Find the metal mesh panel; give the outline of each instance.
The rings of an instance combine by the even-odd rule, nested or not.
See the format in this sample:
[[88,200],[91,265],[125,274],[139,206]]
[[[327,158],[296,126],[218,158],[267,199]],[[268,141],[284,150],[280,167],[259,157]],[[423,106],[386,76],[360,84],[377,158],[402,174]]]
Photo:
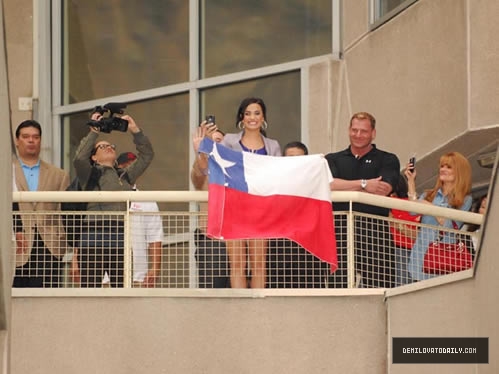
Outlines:
[[[264,260],[258,264],[252,263],[250,254],[241,259],[231,255],[228,243],[207,237],[197,223],[206,213],[160,211],[151,213],[143,212],[21,212],[14,212],[13,223],[15,274],[13,285],[17,287],[75,287],[90,288],[113,287],[199,288],[230,288],[234,259],[244,261],[244,276],[249,285],[254,274],[264,271],[265,288],[316,288],[393,287],[440,275],[436,273],[425,273],[422,268],[424,258],[411,248],[425,248],[439,238],[444,242],[462,241],[468,250],[472,251],[475,245],[472,233],[389,218],[356,213],[334,212],[338,259],[338,269],[331,274],[329,264],[322,262],[296,243],[283,238],[264,240]],[[66,234],[57,229],[65,226]]]

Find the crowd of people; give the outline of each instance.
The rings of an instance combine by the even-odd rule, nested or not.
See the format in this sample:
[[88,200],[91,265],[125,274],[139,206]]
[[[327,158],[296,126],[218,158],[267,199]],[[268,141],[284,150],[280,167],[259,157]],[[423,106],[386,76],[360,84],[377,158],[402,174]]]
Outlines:
[[[267,239],[216,240],[207,235],[206,204],[201,202],[198,226],[194,233],[199,288],[329,287],[342,288],[352,286],[347,271],[347,214],[335,214],[334,219],[339,268],[331,274],[326,265],[295,243],[283,238]],[[471,167],[467,159],[457,151],[441,155],[436,185],[418,196],[416,190],[417,166],[409,162],[402,170],[398,156],[376,147],[376,119],[368,112],[359,112],[352,115],[348,128],[350,144],[346,149],[325,155],[333,178],[329,188],[333,191],[358,191],[466,211],[472,209],[471,184]],[[436,275],[423,272],[423,261],[429,244],[436,240],[452,243],[458,239],[453,229],[462,229],[463,223],[439,217],[414,214],[373,205],[354,203],[352,209],[360,214],[354,220],[355,273],[354,282],[357,287],[392,287],[430,278]],[[72,245],[73,254],[70,275],[81,287],[124,287],[124,220],[113,213],[128,210],[124,202],[88,202],[87,210],[77,243]],[[61,208],[57,203],[25,203],[14,204],[16,263],[13,287],[59,287],[61,283],[61,259],[69,249],[60,215],[33,216],[22,212],[57,211]],[[118,156],[114,145],[99,138],[100,126],[89,126],[89,133],[80,141],[74,160],[76,175],[84,191],[131,191],[137,189],[136,182],[152,162],[154,155],[152,144],[130,115],[124,115],[137,152],[126,152]],[[233,150],[269,156],[299,156],[308,154],[307,146],[297,140],[285,145],[282,152],[278,141],[268,137],[267,109],[263,99],[251,97],[242,100],[236,113],[235,126],[238,132],[224,133],[213,120],[202,121],[191,138],[196,156],[189,176],[196,190],[208,190],[208,155],[198,152],[202,140],[207,137]],[[22,191],[64,191],[69,185],[69,177],[66,172],[40,159],[41,138],[42,132],[40,124],[33,120],[21,122],[16,131],[15,138],[18,157],[13,164],[14,181],[13,188]],[[134,287],[155,287],[160,274],[163,229],[160,215],[138,215],[132,220],[133,282]],[[157,203],[130,203],[132,212],[159,212]],[[349,211],[349,203],[332,202],[333,212]],[[474,207],[483,214],[488,200],[484,195]],[[101,112],[95,112],[90,115],[94,124],[103,119]],[[479,227],[467,227],[473,238],[478,238]],[[478,248],[475,240],[470,247]]]

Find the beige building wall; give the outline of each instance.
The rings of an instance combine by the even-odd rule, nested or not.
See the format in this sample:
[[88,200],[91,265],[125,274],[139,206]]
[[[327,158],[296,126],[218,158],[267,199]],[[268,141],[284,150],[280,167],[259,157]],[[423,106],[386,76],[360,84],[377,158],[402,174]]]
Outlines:
[[469,12],[468,16],[469,24],[469,59],[470,63],[469,72],[469,89],[470,127],[475,128],[499,124],[499,43],[497,43],[497,35],[499,35],[499,24],[496,19],[499,14],[499,1],[490,0],[477,2],[476,1],[468,0]]
[[[91,373],[335,373],[386,373],[386,313],[382,295],[339,297],[321,296],[287,297],[263,297],[249,291],[246,297],[181,297],[170,291],[170,297],[110,297],[16,298],[13,304],[12,373],[86,374]],[[221,290],[220,295],[229,294]]]
[[[9,373],[10,349],[10,312],[11,308],[10,269],[10,251],[2,250],[0,260],[0,369],[0,373]],[[10,129],[9,98],[7,72],[5,49],[5,42],[4,27],[0,28],[0,82],[3,82],[0,86],[0,123],[2,128],[2,132],[8,134]],[[9,136],[0,137],[0,149],[6,150],[0,153],[0,168],[4,177],[1,185],[2,191],[7,191],[12,188],[11,157],[10,151],[11,146]],[[3,214],[0,219],[0,248],[4,249],[12,247],[12,224],[9,214]],[[12,197],[8,194],[3,193],[0,197],[0,207],[5,208],[11,206],[12,202]],[[0,21],[4,16],[1,0],[0,3]]]
[[[347,131],[349,120],[352,114],[359,111],[370,111],[377,119],[377,145],[398,155],[401,160],[407,160],[412,152],[416,152],[422,157],[453,137],[467,130],[468,126],[467,89],[467,40],[466,1],[447,0],[435,1],[420,0],[396,17],[372,32],[368,32],[368,1],[343,1],[343,19],[344,47],[343,58],[340,62],[332,61],[330,69],[338,74],[321,77],[329,77],[331,91],[330,98],[334,98],[331,119],[327,124],[328,134],[333,138],[328,140],[334,151],[345,148],[349,144]],[[317,148],[325,147],[324,141],[311,136],[317,143]],[[319,77],[310,84],[322,83]],[[309,122],[314,124],[314,111]],[[309,102],[314,102],[317,97],[312,97]],[[312,87],[311,93],[318,92]]]
[[19,111],[18,100],[21,96],[30,98],[34,96],[33,75],[33,0],[3,0],[3,4],[5,15],[5,31],[6,35],[7,65],[10,83],[9,90],[11,117],[11,122],[13,130],[23,121],[32,118],[32,111]]

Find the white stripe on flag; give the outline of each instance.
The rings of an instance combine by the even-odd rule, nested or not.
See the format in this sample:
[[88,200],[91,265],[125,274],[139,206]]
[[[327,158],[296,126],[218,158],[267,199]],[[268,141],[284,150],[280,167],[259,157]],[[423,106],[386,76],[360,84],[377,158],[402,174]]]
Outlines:
[[326,160],[323,156],[318,154],[314,155],[289,157],[278,157],[257,155],[247,152],[243,152],[244,171],[249,193],[262,196],[279,195],[286,195],[306,197],[326,201],[330,201],[330,188],[329,184],[332,180],[331,173]]

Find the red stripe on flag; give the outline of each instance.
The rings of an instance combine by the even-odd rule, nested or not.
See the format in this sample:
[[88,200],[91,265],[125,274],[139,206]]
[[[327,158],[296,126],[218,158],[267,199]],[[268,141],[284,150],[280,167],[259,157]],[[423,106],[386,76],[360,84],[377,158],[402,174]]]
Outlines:
[[265,238],[287,238],[296,242],[318,258],[331,264],[331,271],[335,270],[337,266],[337,255],[331,204],[327,201],[302,197],[285,195],[257,196],[215,184],[210,184],[209,189],[207,234],[212,237],[225,240],[234,239]]

